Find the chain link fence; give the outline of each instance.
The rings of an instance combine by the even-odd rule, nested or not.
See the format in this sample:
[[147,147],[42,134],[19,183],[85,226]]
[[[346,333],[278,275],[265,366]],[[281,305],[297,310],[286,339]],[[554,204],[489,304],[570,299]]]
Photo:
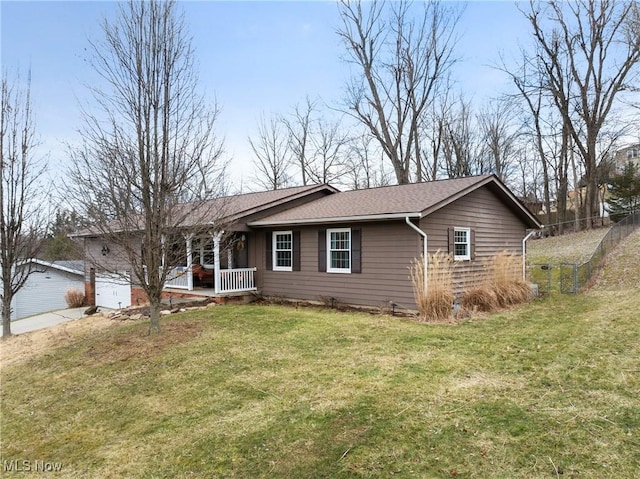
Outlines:
[[614,225],[607,233],[596,248],[591,258],[582,264],[572,263],[562,263],[557,266],[549,264],[531,264],[528,271],[529,281],[538,286],[538,292],[543,294],[558,291],[565,294],[575,294],[590,284],[594,274],[601,267],[605,257],[618,243],[640,226],[640,211],[636,211]]
[[536,294],[547,294],[552,292],[553,284],[553,277],[555,272],[553,266],[550,264],[531,264],[528,269],[528,280],[537,287]]

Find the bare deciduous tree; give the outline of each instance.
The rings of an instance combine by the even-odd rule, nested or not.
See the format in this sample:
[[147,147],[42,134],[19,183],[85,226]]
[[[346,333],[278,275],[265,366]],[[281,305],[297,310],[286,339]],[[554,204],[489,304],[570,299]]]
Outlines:
[[[91,88],[97,105],[92,112],[85,110],[81,147],[72,150],[74,165],[71,170],[68,188],[81,212],[86,215],[95,233],[116,246],[132,275],[131,281],[136,283],[145,291],[150,303],[150,333],[159,333],[161,296],[172,263],[178,255],[185,259],[185,235],[194,234],[204,227],[212,230],[220,227],[215,218],[223,214],[203,205],[209,200],[222,194],[224,187],[224,166],[221,162],[222,147],[213,130],[219,110],[210,104],[198,90],[192,46],[184,21],[174,1],[133,1],[120,5],[119,15],[112,21],[104,19],[102,26],[103,40],[91,43],[91,64],[104,82]],[[97,266],[107,270],[113,267],[92,257]]]
[[289,138],[281,117],[272,116],[268,122],[262,114],[258,127],[258,138],[249,138],[249,142],[255,157],[254,163],[256,170],[254,177],[255,182],[261,187],[268,190],[276,190],[288,186],[292,178],[290,171],[291,163],[291,153],[289,149]]
[[29,276],[34,270],[33,264],[24,260],[36,257],[43,242],[48,220],[42,205],[48,194],[40,182],[45,166],[34,157],[34,150],[36,146],[35,127],[30,97],[30,81],[25,89],[20,88],[19,75],[14,81],[10,80],[7,73],[3,71],[1,89],[0,144],[0,201],[2,205],[0,212],[0,264],[3,338],[11,335],[11,304],[14,297],[25,284]]
[[637,1],[619,2],[612,0],[579,0],[573,3],[550,1],[542,5],[538,2],[531,1],[529,10],[524,13],[531,26],[535,45],[536,65],[540,67],[543,76],[542,87],[550,94],[584,166],[586,186],[585,216],[589,228],[597,210],[597,169],[598,155],[597,146],[602,128],[615,105],[620,92],[637,82],[640,57],[640,30],[628,28],[638,8]]
[[283,117],[282,121],[288,133],[288,147],[292,156],[293,161],[297,163],[299,169],[301,174],[302,184],[306,186],[309,182],[309,152],[311,140],[313,120],[313,115],[316,110],[316,102],[313,101],[307,96],[303,105],[297,103],[291,117]]
[[341,129],[341,125],[339,121],[327,121],[320,119],[315,124],[315,129],[311,138],[313,149],[313,155],[312,159],[309,163],[309,169],[308,176],[315,183],[321,184],[334,182],[339,180],[345,171],[347,147],[349,139],[346,133]]
[[347,181],[343,183],[348,187],[355,190],[392,185],[392,173],[386,170],[382,155],[378,145],[369,134],[364,133],[351,139],[349,143],[348,153],[345,168],[345,177]]
[[503,182],[508,183],[515,170],[517,142],[520,135],[519,129],[515,124],[515,117],[513,105],[507,97],[499,100],[494,100],[478,113],[477,118],[480,135],[484,144],[483,149],[490,163],[488,167],[490,172],[496,174]]
[[449,178],[462,177],[485,172],[474,163],[480,158],[476,154],[477,141],[471,106],[471,102],[461,96],[455,104],[443,112],[447,115],[444,125],[444,136],[442,142],[442,151],[446,173]]
[[[433,0],[414,5],[404,0],[387,5],[384,1],[365,2],[344,0],[339,4],[342,24],[338,32],[345,46],[348,57],[359,71],[360,76],[352,79],[346,90],[346,112],[364,125],[380,145],[384,154],[394,168],[396,179],[399,184],[422,180],[422,145],[420,131],[423,127],[425,113],[441,82],[454,62],[453,50],[456,42],[455,29],[460,13],[443,3]],[[416,15],[417,8],[423,8],[422,12]]]

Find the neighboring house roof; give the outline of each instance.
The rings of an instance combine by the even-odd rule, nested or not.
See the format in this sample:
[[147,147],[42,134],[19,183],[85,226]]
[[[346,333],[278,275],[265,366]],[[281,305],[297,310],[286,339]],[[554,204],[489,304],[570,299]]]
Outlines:
[[32,263],[48,268],[56,269],[62,271],[73,274],[84,275],[84,261],[80,260],[58,261],[51,262],[35,258],[30,258],[32,259],[25,260],[20,263],[21,266],[27,263]]
[[424,217],[479,188],[487,186],[530,228],[538,228],[542,226],[536,218],[495,175],[477,176],[410,184],[349,191],[327,196],[297,207],[248,223],[249,226],[276,226],[280,225],[334,223],[348,221],[368,221],[410,217],[417,218]]

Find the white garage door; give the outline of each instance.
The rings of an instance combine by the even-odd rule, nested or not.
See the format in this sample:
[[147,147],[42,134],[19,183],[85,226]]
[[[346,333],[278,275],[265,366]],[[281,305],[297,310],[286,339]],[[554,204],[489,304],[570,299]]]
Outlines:
[[84,279],[82,274],[72,274],[51,268],[49,269],[37,270],[31,273],[27,281],[23,287],[14,298],[12,319],[18,319],[45,312],[63,309],[68,307],[65,300],[65,292],[69,289],[77,289],[84,292]]
[[121,275],[106,274],[96,275],[95,286],[96,305],[113,309],[118,309],[127,307],[131,305],[131,286],[130,281]]

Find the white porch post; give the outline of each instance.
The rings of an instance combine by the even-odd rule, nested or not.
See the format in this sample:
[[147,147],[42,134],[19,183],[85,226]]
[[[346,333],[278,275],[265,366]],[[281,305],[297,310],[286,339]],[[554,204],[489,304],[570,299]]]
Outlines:
[[194,235],[190,234],[186,236],[187,268],[187,282],[189,291],[193,290],[193,283],[192,260],[192,241]]
[[220,271],[221,271],[220,264],[220,243],[222,236],[224,232],[220,231],[215,234],[213,238],[214,244],[214,291],[216,294],[220,293],[221,280],[221,276]]
[[233,252],[231,247],[230,246],[227,250],[227,261],[228,269],[232,269],[234,268],[233,261]]

